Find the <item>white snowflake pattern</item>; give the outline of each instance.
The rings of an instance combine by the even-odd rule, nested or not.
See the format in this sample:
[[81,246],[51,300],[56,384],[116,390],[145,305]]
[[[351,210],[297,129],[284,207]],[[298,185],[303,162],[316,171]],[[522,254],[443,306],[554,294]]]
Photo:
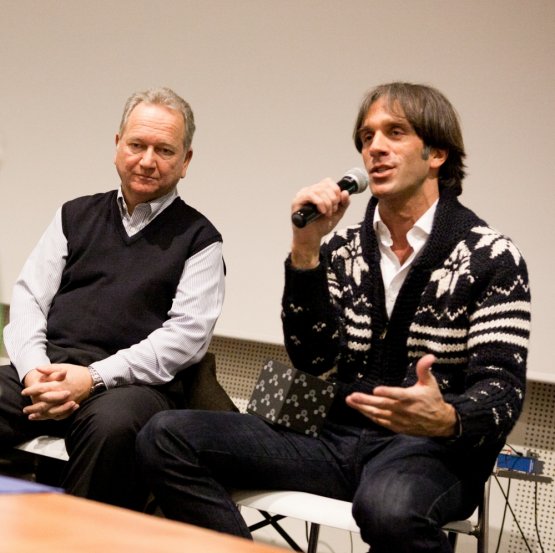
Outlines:
[[323,322],[317,322],[312,328],[315,332],[319,333],[326,328],[327,325]]
[[431,276],[431,282],[437,282],[436,298],[438,298],[447,292],[453,294],[458,282],[461,277],[465,277],[469,282],[473,282],[474,278],[471,274],[469,269],[470,263],[470,251],[464,242],[460,242],[445,263],[443,267],[433,272]]
[[512,242],[497,231],[488,227],[477,227],[472,229],[472,232],[482,235],[476,246],[476,249],[491,246],[490,257],[492,259],[500,255],[506,251],[512,255],[516,266],[520,263],[521,255],[517,247]]
[[345,271],[347,277],[352,277],[357,286],[361,285],[362,273],[370,269],[363,259],[359,234],[356,234],[351,242],[348,243],[334,252],[332,253],[333,257],[338,257],[344,259]]

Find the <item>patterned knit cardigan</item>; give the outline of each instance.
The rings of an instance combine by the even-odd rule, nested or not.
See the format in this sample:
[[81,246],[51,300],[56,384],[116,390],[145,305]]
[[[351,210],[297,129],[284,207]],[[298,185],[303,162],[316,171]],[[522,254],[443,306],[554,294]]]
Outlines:
[[[397,299],[390,320],[386,313],[377,242],[373,228],[373,218],[377,200],[371,199],[363,222],[333,234],[321,247],[321,263],[315,270],[295,271],[287,260],[282,316],[286,346],[292,362],[298,369],[320,375],[328,371],[341,387],[340,398],[355,390],[370,392],[377,384],[411,386],[416,382],[415,362],[426,353],[433,353],[437,358],[433,371],[446,401],[454,405],[460,417],[462,432],[456,442],[465,447],[500,447],[520,414],[524,397],[526,365],[530,320],[530,296],[526,265],[516,246],[459,203],[455,195],[448,190],[442,192],[429,239],[411,268]],[[341,400],[339,409],[347,423],[349,409]]]

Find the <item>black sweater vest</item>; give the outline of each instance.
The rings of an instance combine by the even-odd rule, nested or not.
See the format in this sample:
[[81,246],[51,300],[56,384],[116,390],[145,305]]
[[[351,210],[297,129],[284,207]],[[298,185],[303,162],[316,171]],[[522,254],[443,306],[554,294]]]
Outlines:
[[69,200],[62,208],[62,227],[68,243],[68,255],[59,287],[48,314],[47,325],[48,352],[52,362],[88,363],[101,359],[141,341],[168,319],[168,315],[186,260],[209,245],[222,240],[221,235],[203,215],[178,198],[143,229],[132,237],[128,236],[122,223],[117,203],[117,191]]

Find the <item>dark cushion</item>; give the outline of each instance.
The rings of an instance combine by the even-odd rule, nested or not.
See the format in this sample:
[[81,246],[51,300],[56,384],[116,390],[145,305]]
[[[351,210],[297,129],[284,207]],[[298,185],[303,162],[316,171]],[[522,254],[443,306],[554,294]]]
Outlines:
[[182,408],[223,411],[238,411],[238,409],[217,379],[216,372],[216,364],[215,355],[211,353],[206,353],[205,357],[197,364],[186,368],[180,371],[172,383],[172,394],[177,407]]

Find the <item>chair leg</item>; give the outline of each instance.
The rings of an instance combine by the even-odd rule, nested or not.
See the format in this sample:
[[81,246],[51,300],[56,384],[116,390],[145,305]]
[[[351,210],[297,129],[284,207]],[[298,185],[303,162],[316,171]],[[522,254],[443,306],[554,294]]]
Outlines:
[[258,529],[265,526],[270,525],[274,528],[293,550],[297,552],[303,553],[303,551],[300,547],[283,528],[279,525],[278,521],[286,517],[279,515],[272,516],[265,511],[259,510],[260,514],[264,517],[265,520],[255,524],[249,526],[249,531],[253,532]]
[[[274,528],[293,550],[297,552],[303,553],[302,549],[284,529],[279,525],[278,521],[286,517],[279,515],[272,516],[267,512],[260,510],[258,511],[264,518],[264,520],[249,526],[249,531],[253,532],[265,526],[270,525]],[[319,536],[320,526],[319,524],[313,523],[310,527],[308,542],[307,553],[317,553],[317,549]]]
[[311,524],[309,536],[307,553],[317,553],[317,548],[320,528],[319,524],[315,523]]
[[457,543],[458,535],[456,532],[448,532],[447,535],[449,543],[450,544],[453,551],[454,552],[456,551],[456,547]]
[[60,460],[47,457],[37,456],[35,477],[37,482],[53,486],[59,486],[61,481],[62,475],[66,462]]
[[484,487],[484,492],[480,515],[480,521],[479,534],[477,537],[478,540],[477,553],[488,553],[489,545],[489,501],[491,482],[491,478],[489,478]]

